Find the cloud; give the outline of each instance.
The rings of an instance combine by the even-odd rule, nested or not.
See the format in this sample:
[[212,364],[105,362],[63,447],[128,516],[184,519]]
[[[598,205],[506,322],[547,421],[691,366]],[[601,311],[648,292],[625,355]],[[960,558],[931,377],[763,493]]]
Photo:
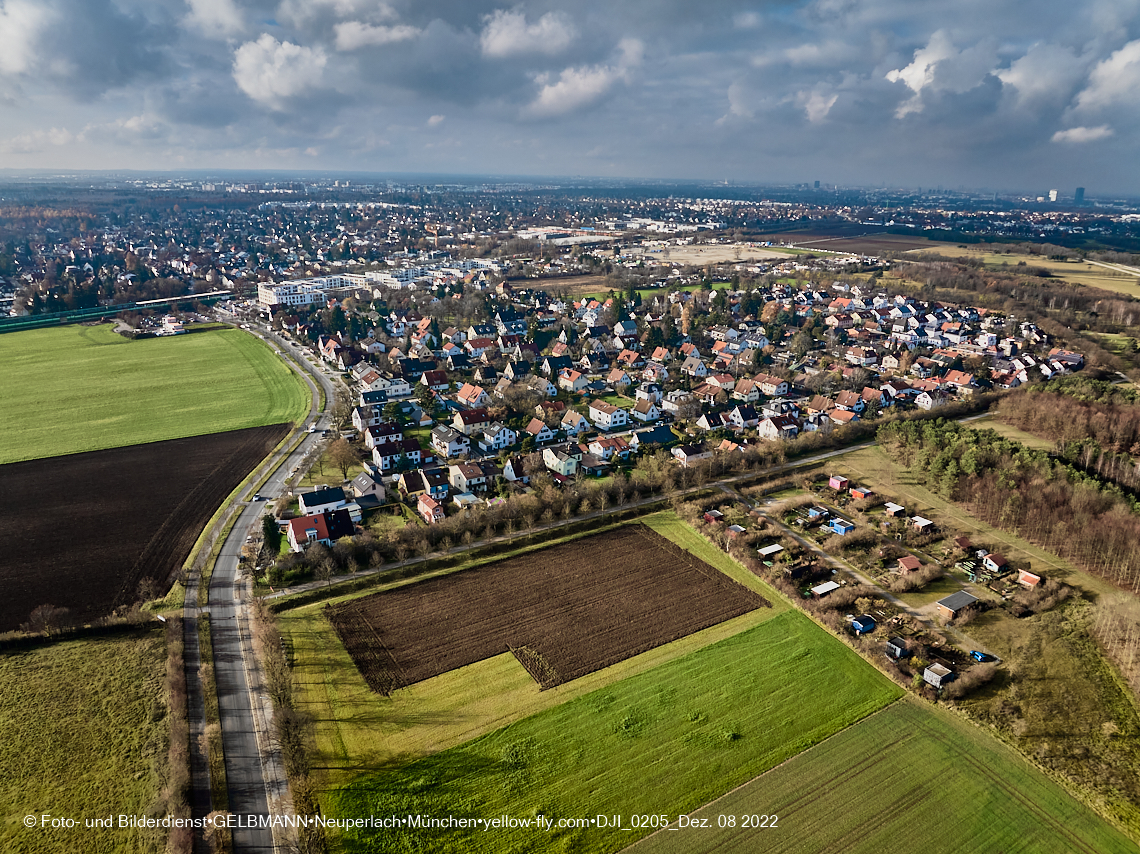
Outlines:
[[286,100],[318,85],[328,58],[321,49],[300,46],[287,41],[279,42],[269,34],[264,34],[255,42],[247,42],[238,48],[234,56],[232,74],[240,89],[253,99],[275,110],[284,110]]
[[1095,110],[1122,104],[1136,104],[1140,99],[1140,40],[1135,40],[1130,42],[1097,65],[1090,74],[1088,86],[1077,96],[1077,108],[1084,110]]
[[1051,141],[1059,143],[1077,144],[1090,142],[1113,136],[1114,132],[1107,124],[1095,127],[1075,127],[1054,133]]
[[427,121],[427,125],[431,127],[435,127],[442,123],[446,119],[445,115],[441,114],[437,114],[431,116]]
[[757,12],[748,11],[739,13],[733,16],[733,26],[737,29],[745,30],[758,28],[763,20]]
[[1001,69],[994,72],[1003,84],[1016,90],[1018,106],[1032,106],[1049,102],[1067,102],[1083,72],[1084,64],[1069,48],[1052,44],[1036,44],[1027,52],[1012,63],[1008,69]]
[[379,46],[409,40],[419,35],[421,31],[414,27],[406,25],[376,26],[357,21],[348,21],[335,25],[336,47],[342,51],[350,51],[369,46]]
[[49,148],[63,146],[71,143],[77,139],[67,129],[54,127],[46,131],[41,130],[19,135],[0,145],[0,151],[17,154],[37,153]]
[[796,104],[803,108],[809,122],[815,124],[823,121],[838,99],[838,95],[834,94],[827,95],[817,90],[809,92],[804,91],[796,94]]
[[187,0],[192,12],[187,18],[187,23],[201,31],[208,36],[217,37],[225,37],[233,35],[244,29],[244,22],[240,12],[232,0]]
[[992,72],[996,57],[994,47],[986,40],[959,51],[943,29],[932,34],[926,46],[915,51],[913,61],[905,67],[888,72],[885,76],[891,83],[902,82],[915,94],[898,106],[895,115],[900,119],[911,113],[921,112],[924,108],[923,91],[962,94],[982,84]]
[[53,15],[40,5],[20,0],[8,0],[0,5],[0,74],[19,74],[31,70],[38,54],[37,42],[50,23]]
[[616,81],[627,79],[629,70],[641,62],[644,48],[641,42],[635,39],[623,39],[618,46],[616,64],[575,67],[564,69],[556,82],[551,83],[547,74],[540,75],[536,80],[542,87],[537,98],[528,106],[528,112],[536,116],[553,116],[572,112],[596,101],[604,95]]
[[483,54],[487,56],[500,57],[531,53],[557,54],[564,50],[577,37],[577,32],[571,21],[562,12],[551,12],[544,15],[535,23],[528,25],[524,12],[499,9],[484,19],[486,23],[480,38]]

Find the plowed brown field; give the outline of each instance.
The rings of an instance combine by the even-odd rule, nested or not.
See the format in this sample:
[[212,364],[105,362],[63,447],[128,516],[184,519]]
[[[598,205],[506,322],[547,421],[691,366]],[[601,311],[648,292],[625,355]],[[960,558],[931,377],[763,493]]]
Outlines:
[[327,615],[370,688],[382,694],[511,650],[542,688],[561,684],[770,603],[643,525],[633,525],[485,566],[403,587],[327,608]]
[[282,424],[17,463],[0,466],[0,491],[5,509],[0,518],[0,591],[0,631],[16,629],[41,604],[70,609],[71,619],[87,623],[137,599],[141,579],[154,579],[163,591],[188,554],[203,527],[224,499],[285,435],[290,425]]

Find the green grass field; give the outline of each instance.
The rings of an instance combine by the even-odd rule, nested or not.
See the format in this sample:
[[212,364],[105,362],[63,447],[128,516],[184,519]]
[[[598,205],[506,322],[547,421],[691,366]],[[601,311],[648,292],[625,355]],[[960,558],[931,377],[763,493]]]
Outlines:
[[[77,852],[133,852],[162,850],[166,831],[83,829],[82,819],[121,814],[145,815],[158,798],[161,783],[156,768],[166,761],[167,720],[163,698],[165,655],[162,633],[155,631],[136,638],[109,637],[50,644],[26,651],[0,654],[0,835],[0,850],[25,854]],[[43,813],[81,819],[81,828],[70,830],[26,830],[21,822],[25,815]]]
[[[778,764],[898,698],[901,690],[799,612],[789,611],[679,659],[581,696],[470,742],[403,767],[361,777],[340,792],[325,794],[331,811],[341,817],[419,814],[493,818],[497,816],[571,818],[622,814],[625,828],[632,814],[677,814],[693,809]],[[353,832],[342,840],[347,851],[429,850],[436,852],[616,851],[649,830],[555,829],[536,838],[536,830],[386,830],[367,837]]]
[[[662,831],[632,847],[629,854],[695,854],[699,852],[764,852],[768,854],[816,854],[823,851],[865,854],[906,850],[942,854],[984,852],[1082,852],[1086,854],[1123,854],[1140,851],[1137,846],[991,736],[949,714],[908,699],[875,714],[695,813],[695,817],[709,819],[709,827]],[[742,828],[744,816],[777,816],[776,827]],[[735,828],[718,828],[732,815]]]
[[303,418],[311,398],[304,384],[265,343],[243,331],[228,328],[211,329],[180,336],[129,341],[105,326],[76,326],[19,332],[0,336],[0,364],[6,366],[0,380],[0,463],[104,449],[284,422]]

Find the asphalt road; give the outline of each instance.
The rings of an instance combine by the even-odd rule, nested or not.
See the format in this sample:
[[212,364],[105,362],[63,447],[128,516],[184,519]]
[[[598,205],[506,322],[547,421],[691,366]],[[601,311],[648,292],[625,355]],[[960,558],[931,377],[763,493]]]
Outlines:
[[[272,709],[263,685],[260,668],[250,647],[247,605],[248,587],[240,572],[240,551],[250,533],[258,529],[269,502],[282,493],[287,475],[320,439],[320,433],[308,434],[298,448],[277,463],[273,473],[258,491],[268,500],[247,502],[219,553],[211,578],[207,608],[211,615],[215,670],[230,811],[241,816],[292,813],[287,781],[271,729]],[[233,832],[234,852],[271,852],[275,850],[274,832],[267,828],[235,828]],[[317,369],[313,373],[324,389],[327,401],[331,401],[335,392],[334,381]],[[297,352],[274,336],[265,336],[283,350]],[[316,388],[307,376],[313,396],[311,414],[316,412],[317,401]],[[318,430],[327,425],[327,416],[318,417]],[[287,844],[289,840],[279,838],[278,843]]]

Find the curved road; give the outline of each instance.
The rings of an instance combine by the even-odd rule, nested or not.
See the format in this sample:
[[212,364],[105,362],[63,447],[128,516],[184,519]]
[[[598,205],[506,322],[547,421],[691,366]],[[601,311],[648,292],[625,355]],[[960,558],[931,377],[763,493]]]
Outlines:
[[[262,673],[251,646],[248,609],[249,585],[240,572],[240,553],[248,535],[259,528],[267,505],[261,501],[250,501],[251,485],[237,500],[245,504],[219,553],[210,582],[207,610],[211,618],[215,670],[229,800],[229,811],[239,815],[285,814],[293,811],[280,753],[272,734],[272,706],[264,686]],[[317,416],[318,430],[327,425],[327,416],[318,413],[319,396],[314,377],[324,390],[327,403],[335,397],[335,383],[323,369],[308,366],[302,353],[269,330],[261,330],[261,336],[278,349],[295,357],[306,371],[287,361],[309,385],[312,397],[310,416]],[[259,491],[270,500],[282,493],[288,475],[320,439],[320,432],[307,436],[293,452],[267,463],[274,471]],[[234,852],[271,852],[292,840],[275,838],[272,830],[265,828],[235,828],[233,832]],[[311,417],[298,429],[308,429]]]

